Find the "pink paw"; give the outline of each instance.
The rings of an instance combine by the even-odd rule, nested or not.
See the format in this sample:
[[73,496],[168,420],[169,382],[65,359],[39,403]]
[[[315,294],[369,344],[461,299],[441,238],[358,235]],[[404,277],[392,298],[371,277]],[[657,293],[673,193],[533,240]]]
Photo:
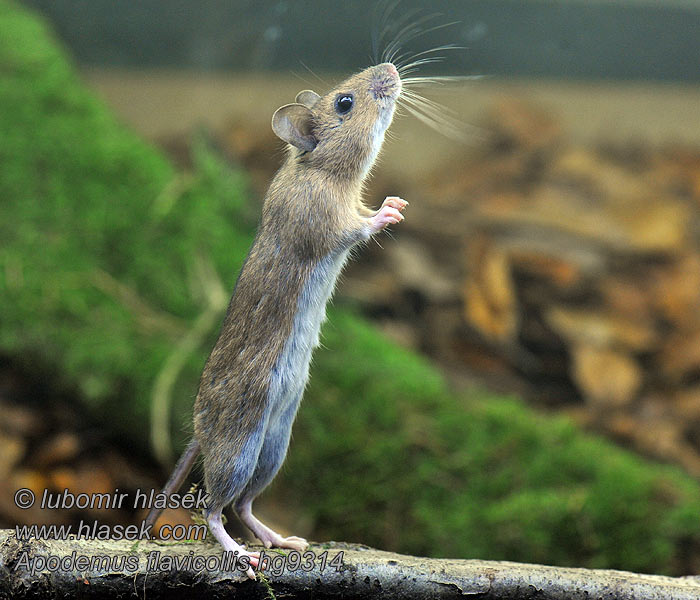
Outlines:
[[382,205],[382,209],[385,206],[390,206],[397,209],[397,210],[402,211],[408,204],[408,202],[401,198],[396,196],[387,196]]
[[254,570],[259,564],[260,554],[259,552],[249,552],[244,547],[239,545],[232,540],[233,544],[228,546],[224,546],[224,550],[234,553],[237,553],[239,557],[244,556],[249,557],[250,567],[246,571],[246,575],[251,579],[257,579]]
[[254,571],[254,568],[258,567],[260,555],[259,552],[247,552],[246,550],[245,554],[250,558],[250,567],[246,570],[246,574],[249,578],[254,580],[257,579],[256,575]]
[[293,536],[281,539],[281,543],[275,545],[281,548],[286,548],[290,549],[295,550],[301,553],[305,551],[308,548],[309,544],[306,539],[299,537]]
[[390,196],[386,198],[381,207],[374,216],[370,218],[370,227],[373,234],[380,231],[389,225],[401,222],[404,218],[400,211],[401,211],[409,204],[404,200],[398,197]]

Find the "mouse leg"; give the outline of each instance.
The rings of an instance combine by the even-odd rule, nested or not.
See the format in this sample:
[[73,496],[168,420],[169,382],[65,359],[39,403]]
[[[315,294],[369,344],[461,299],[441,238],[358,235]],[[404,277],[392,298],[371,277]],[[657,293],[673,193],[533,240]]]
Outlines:
[[301,395],[299,393],[299,398],[288,407],[279,418],[275,419],[269,426],[258,460],[255,471],[239,500],[235,503],[234,508],[240,519],[266,547],[275,547],[292,549],[302,552],[308,547],[308,543],[305,539],[296,536],[284,537],[267,526],[254,516],[252,512],[252,502],[273,479],[285,459],[290,437],[292,425]]
[[250,556],[251,567],[245,573],[252,579],[256,578],[253,567],[257,567],[260,553],[247,551],[244,547],[233,540],[226,531],[222,522],[222,509],[241,495],[246,488],[254,472],[265,437],[267,418],[265,416],[254,430],[246,433],[244,440],[233,454],[226,450],[226,444],[215,445],[206,449],[204,455],[205,482],[208,495],[208,504],[205,515],[210,531],[227,552],[238,552],[239,556]]
[[259,557],[259,552],[249,552],[241,545],[236,542],[229,536],[224,527],[222,520],[222,508],[217,509],[207,513],[207,520],[210,531],[220,543],[225,551],[234,553],[238,552],[238,556],[248,556],[250,559],[250,565],[245,574],[252,579],[257,579],[252,567],[258,567]]

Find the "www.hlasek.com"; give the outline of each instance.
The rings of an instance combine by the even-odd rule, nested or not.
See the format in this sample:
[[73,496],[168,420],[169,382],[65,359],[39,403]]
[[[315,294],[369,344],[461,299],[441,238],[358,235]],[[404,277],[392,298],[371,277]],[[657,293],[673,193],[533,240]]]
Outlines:
[[[38,500],[33,490],[22,488],[15,492],[14,500],[17,507],[26,510],[38,504],[41,509],[50,510],[75,510],[116,509],[129,508],[133,510],[176,508],[196,510],[205,508],[207,497],[202,490],[180,494],[169,494],[157,493],[153,490],[143,491],[139,488],[131,499],[129,494],[116,490],[112,493],[74,494],[67,489],[59,493],[53,493],[45,489]],[[143,522],[139,525],[108,525],[97,520],[89,521],[81,520],[77,526],[69,525],[25,525],[16,527],[17,538],[22,540],[39,539],[71,539],[124,540],[132,541],[152,539],[151,526]],[[175,541],[205,539],[208,531],[205,524],[192,524],[163,525],[159,531],[160,539]]]
[[[224,552],[220,555],[198,555],[191,551],[186,556],[168,556],[155,549],[142,557],[132,552],[124,555],[86,555],[73,551],[71,555],[61,556],[53,555],[43,556],[25,551],[21,552],[14,569],[23,569],[34,575],[43,571],[74,570],[80,571],[109,569],[119,571],[135,572],[141,569],[141,559],[145,557],[145,570],[151,572],[172,570],[247,571],[250,567],[250,558],[237,552]],[[195,493],[165,495],[154,491],[142,492],[139,488],[129,502],[129,494],[116,491],[108,494],[74,494],[66,489],[60,493],[42,492],[39,507],[49,510],[99,509],[131,508],[135,510],[155,508],[174,508],[197,509],[206,507],[206,496],[201,490]],[[143,522],[139,525],[110,525],[97,521],[82,521],[77,525],[18,525],[15,529],[17,539],[89,540],[138,541],[152,539],[151,526]],[[322,572],[328,567],[340,571],[343,567],[343,550],[330,557],[328,550],[321,553],[292,551],[279,553],[261,551],[257,570],[263,570],[276,576],[287,570],[311,571],[317,568]],[[206,539],[208,531],[207,525],[194,523],[189,525],[163,525],[159,530],[159,538],[175,541]],[[35,493],[26,487],[16,491],[14,501],[21,510],[31,508],[37,501]]]

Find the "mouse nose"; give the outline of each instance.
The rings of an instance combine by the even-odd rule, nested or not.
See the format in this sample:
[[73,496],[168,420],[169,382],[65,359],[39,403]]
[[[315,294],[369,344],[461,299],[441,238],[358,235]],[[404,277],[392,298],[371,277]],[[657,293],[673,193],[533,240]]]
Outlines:
[[398,78],[399,74],[397,69],[392,63],[388,62],[384,63],[380,66],[385,68],[390,74]]

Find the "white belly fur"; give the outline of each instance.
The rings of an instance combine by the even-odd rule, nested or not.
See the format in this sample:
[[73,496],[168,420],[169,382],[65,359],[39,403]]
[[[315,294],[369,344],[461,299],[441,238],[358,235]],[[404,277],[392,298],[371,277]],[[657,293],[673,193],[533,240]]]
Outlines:
[[270,419],[268,427],[278,425],[277,420],[282,419],[288,422],[290,428],[309,375],[309,367],[313,351],[318,346],[321,326],[326,316],[326,305],[333,292],[336,280],[347,260],[348,250],[325,257],[313,271],[300,294],[291,333],[272,372],[269,390],[269,399]]

